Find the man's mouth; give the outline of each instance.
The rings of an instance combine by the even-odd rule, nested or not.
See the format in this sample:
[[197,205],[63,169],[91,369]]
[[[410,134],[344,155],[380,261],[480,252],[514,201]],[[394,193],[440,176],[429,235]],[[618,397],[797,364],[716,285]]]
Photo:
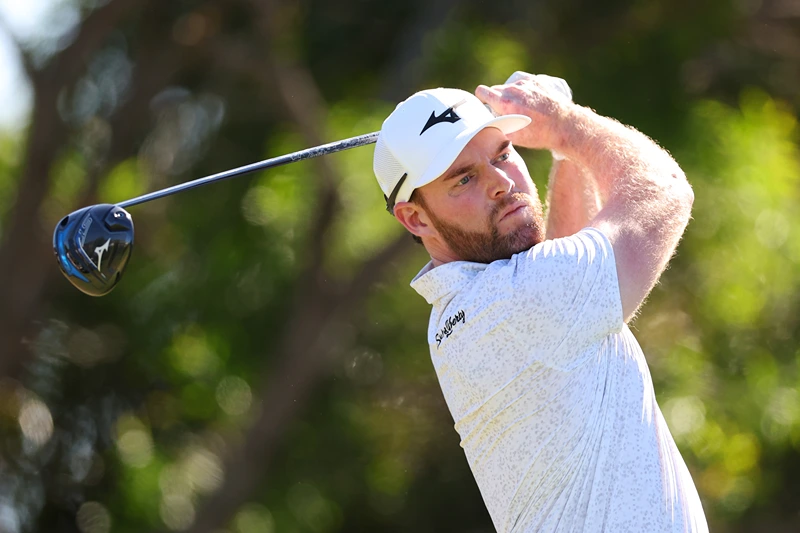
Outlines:
[[497,221],[500,222],[509,217],[522,213],[524,209],[528,207],[527,203],[522,201],[518,201],[513,203],[509,206],[503,211],[501,213]]

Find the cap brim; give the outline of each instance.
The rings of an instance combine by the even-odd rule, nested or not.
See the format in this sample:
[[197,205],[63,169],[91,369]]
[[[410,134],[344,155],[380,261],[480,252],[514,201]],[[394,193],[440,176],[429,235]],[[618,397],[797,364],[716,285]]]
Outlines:
[[424,186],[434,181],[446,171],[458,157],[462,150],[479,132],[488,127],[497,128],[505,134],[509,134],[520,130],[529,125],[532,120],[527,116],[514,114],[498,116],[475,128],[461,132],[457,137],[436,155],[433,161],[415,183],[408,183],[402,188],[407,190],[398,195],[397,201],[407,201],[414,189]]

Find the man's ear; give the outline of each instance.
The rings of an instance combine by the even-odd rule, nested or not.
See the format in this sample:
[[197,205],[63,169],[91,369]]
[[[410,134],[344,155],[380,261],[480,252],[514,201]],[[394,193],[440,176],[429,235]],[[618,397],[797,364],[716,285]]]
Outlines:
[[418,204],[406,201],[404,202],[397,202],[394,208],[394,215],[407,230],[414,235],[424,238],[432,236],[436,233],[427,214]]

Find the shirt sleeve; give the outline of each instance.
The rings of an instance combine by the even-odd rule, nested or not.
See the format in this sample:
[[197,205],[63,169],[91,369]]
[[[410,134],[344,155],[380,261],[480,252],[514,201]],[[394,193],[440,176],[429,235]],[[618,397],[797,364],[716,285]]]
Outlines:
[[620,332],[624,325],[622,306],[613,249],[606,236],[596,228],[587,228],[572,236],[546,241],[522,253],[515,255],[503,268],[509,270],[503,274],[504,280],[499,286],[505,287],[506,292],[503,303],[509,307],[504,312],[517,343],[522,351],[550,366],[567,370],[581,363],[580,356],[587,352],[586,348],[600,341],[610,334]]

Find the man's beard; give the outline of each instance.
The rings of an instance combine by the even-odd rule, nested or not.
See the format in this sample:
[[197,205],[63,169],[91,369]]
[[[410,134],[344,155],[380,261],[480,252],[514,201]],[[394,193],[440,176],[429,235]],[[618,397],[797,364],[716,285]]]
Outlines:
[[[522,193],[512,193],[496,204],[490,213],[486,225],[486,231],[482,232],[467,231],[455,225],[438,218],[430,209],[426,210],[431,221],[453,253],[461,260],[480,263],[490,263],[497,260],[509,258],[515,254],[528,249],[544,240],[544,220],[541,204],[534,201],[529,195]],[[523,201],[532,211],[533,220],[505,234],[500,234],[497,217],[500,212],[516,201]]]

